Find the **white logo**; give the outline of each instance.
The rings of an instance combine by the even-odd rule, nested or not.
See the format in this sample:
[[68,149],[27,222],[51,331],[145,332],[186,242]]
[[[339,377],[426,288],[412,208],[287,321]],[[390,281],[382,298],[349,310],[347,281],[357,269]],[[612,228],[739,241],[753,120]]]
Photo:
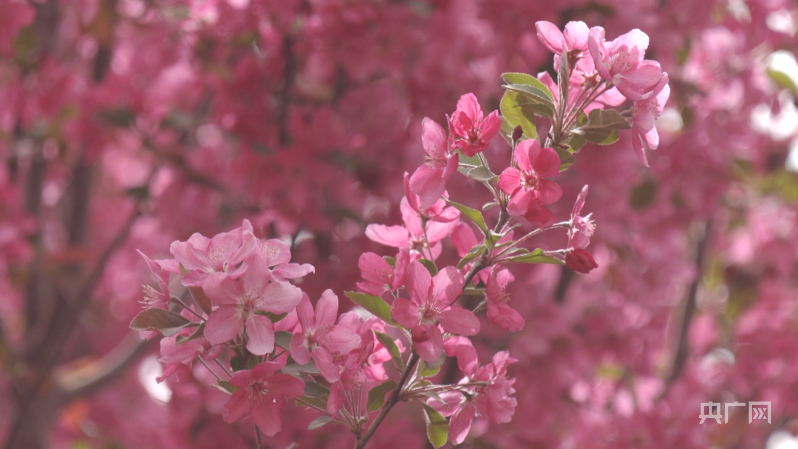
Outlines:
[[[761,420],[767,419],[769,425],[771,422],[771,401],[751,401],[748,404],[749,425],[754,419]],[[722,417],[720,403],[709,402],[707,403],[701,403],[701,408],[699,417],[701,420],[699,424],[703,424],[706,419],[713,419],[720,425]],[[740,402],[735,402],[731,403],[725,403],[725,415],[724,424],[727,423],[730,415],[729,411],[729,407],[737,407],[744,406],[747,404]]]

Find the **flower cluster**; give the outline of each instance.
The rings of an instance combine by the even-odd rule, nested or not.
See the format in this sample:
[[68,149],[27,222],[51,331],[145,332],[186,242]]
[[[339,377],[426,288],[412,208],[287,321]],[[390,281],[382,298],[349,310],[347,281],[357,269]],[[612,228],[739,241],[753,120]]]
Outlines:
[[[404,174],[405,197],[399,202],[403,225],[370,224],[364,232],[370,240],[398,250],[389,257],[366,251],[357,261],[363,280],[356,285],[360,291],[345,292],[358,308],[339,315],[339,297],[328,288],[315,303],[299,287],[301,279],[315,272],[313,265],[292,263],[291,246],[277,239],[261,240],[247,219],[237,229],[208,238],[198,234],[170,246],[173,259],[153,261],[144,256],[158,282],[158,288],[145,287],[144,311],[135,318],[131,326],[152,336],[155,330],[167,336],[161,342],[161,361],[168,366],[164,377],[181,372],[198,360],[217,376],[219,388],[232,394],[222,414],[228,422],[251,418],[257,431],[272,436],[279,432],[284,409],[289,399],[323,414],[311,427],[334,421],[348,426],[363,448],[392,407],[401,400],[418,401],[427,416],[429,440],[438,448],[448,439],[455,444],[463,443],[475,418],[486,417],[498,424],[510,421],[516,406],[514,379],[508,377],[508,366],[515,361],[506,350],[494,354],[492,362],[481,366],[470,338],[481,331],[480,312],[500,328],[515,332],[524,328],[524,318],[511,306],[508,285],[514,279],[508,267],[516,263],[563,264],[580,273],[588,273],[598,265],[586,250],[595,227],[590,215],[582,216],[588,190],[586,185],[575,202],[570,219],[557,223],[549,206],[561,199],[563,189],[552,179],[569,166],[584,141],[617,139],[617,129],[630,129],[650,144],[652,124],[668,78],[655,62],[642,60],[648,39],[637,30],[607,44],[602,29],[589,30],[583,23],[570,23],[564,33],[541,21],[537,29],[545,45],[557,54],[558,85],[549,91],[552,77],[505,73],[506,91],[501,117],[497,110],[485,115],[474,94],[463,95],[448,121],[448,131],[428,117],[421,122],[425,162],[411,174]],[[476,209],[451,200],[445,186],[456,171],[484,185],[494,198],[492,203]],[[493,173],[483,153],[500,132],[511,147],[511,159],[499,176]],[[525,247],[533,237],[557,229],[567,230],[567,246],[554,250]],[[431,380],[450,356],[464,376],[457,384],[436,384]],[[455,266],[439,267],[445,238],[451,240],[461,259]],[[619,94],[636,102],[627,116],[605,108],[619,103]],[[551,121],[548,136],[537,132],[536,117]],[[169,275],[180,276],[181,292],[169,292]],[[464,297],[480,298],[476,305],[468,305]],[[212,360],[222,370],[222,375],[209,364]],[[535,112],[518,115],[526,107]],[[495,207],[496,215],[482,214]],[[389,376],[391,364],[398,373]],[[196,304],[187,305],[188,294]],[[178,314],[169,307],[183,308]]]

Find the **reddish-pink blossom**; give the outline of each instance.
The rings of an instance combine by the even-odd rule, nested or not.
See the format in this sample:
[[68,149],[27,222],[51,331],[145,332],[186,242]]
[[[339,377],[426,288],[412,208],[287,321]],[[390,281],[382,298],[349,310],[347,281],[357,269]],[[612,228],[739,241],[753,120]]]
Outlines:
[[510,298],[506,290],[507,285],[514,279],[509,270],[504,269],[496,270],[494,269],[488,278],[486,287],[487,317],[495,324],[504,329],[514,332],[522,330],[524,326],[524,319],[517,311],[509,306],[508,302]]
[[485,150],[491,140],[498,132],[501,126],[501,119],[498,115],[498,111],[493,111],[485,118],[475,95],[471,93],[461,96],[451,120],[452,130],[458,139],[454,146],[461,150],[464,155],[470,157]]
[[407,249],[402,248],[397,255],[393,266],[386,261],[383,257],[371,252],[363,253],[360,257],[358,263],[364,281],[358,282],[356,284],[360,290],[366,293],[379,296],[388,291],[395,291],[401,287],[405,281],[405,275],[407,266],[410,261],[410,256]]
[[302,331],[294,333],[291,341],[290,350],[292,357],[300,364],[309,363],[312,357],[316,367],[328,382],[337,382],[340,378],[342,368],[335,361],[336,356],[345,356],[356,349],[361,345],[361,337],[345,327],[335,325],[338,308],[338,297],[329,289],[324,291],[316,305],[315,312],[307,295],[303,295],[302,299],[297,307],[297,312]]
[[579,194],[572,209],[571,218],[571,227],[568,233],[568,248],[584,248],[588,246],[591,238],[595,229],[595,225],[589,213],[586,217],[581,215],[581,211],[584,206],[589,187],[585,185]]
[[531,139],[520,142],[515,151],[514,161],[517,167],[509,167],[503,171],[499,178],[498,185],[501,190],[511,197],[507,210],[510,215],[517,216],[523,216],[539,227],[544,227],[553,223],[554,217],[552,213],[543,207],[557,201],[562,196],[562,190],[558,184],[545,178],[559,174],[560,160],[556,152],[550,148],[541,148],[537,140]]
[[304,383],[300,380],[287,374],[277,373],[284,366],[284,362],[275,361],[273,362],[264,362],[256,366],[251,370],[244,370],[236,372],[228,382],[237,389],[224,407],[222,415],[225,421],[232,423],[250,415],[253,421],[266,436],[274,436],[280,431],[282,423],[282,416],[287,397],[293,399],[304,395]]
[[261,355],[271,352],[274,348],[274,332],[271,318],[261,313],[268,312],[279,315],[290,312],[302,299],[302,293],[300,289],[284,281],[272,281],[265,258],[261,252],[254,252],[243,261],[250,267],[237,280],[221,272],[211,274],[205,282],[204,291],[217,307],[212,311],[206,324],[205,335],[211,343],[220,344],[235,338],[246,325],[247,349],[254,354]]
[[462,274],[454,267],[443,268],[433,278],[423,265],[417,261],[411,263],[408,267],[406,286],[411,299],[399,298],[394,301],[391,313],[395,321],[411,331],[416,350],[421,358],[426,361],[437,360],[443,348],[442,335],[438,323],[447,332],[460,335],[475,335],[479,329],[479,321],[471,311],[451,305],[462,291],[464,279]]
[[409,180],[410,188],[419,195],[419,208],[425,209],[433,205],[443,194],[449,177],[458,169],[459,157],[456,153],[452,153],[452,134],[447,138],[446,134],[442,127],[432,120],[426,117],[422,120],[422,142],[426,155],[424,164],[417,168]]
[[649,37],[637,28],[609,42],[605,42],[605,33],[603,27],[595,27],[590,30],[588,42],[590,53],[595,63],[596,70],[602,78],[612,83],[626,97],[632,100],[640,100],[650,97],[654,88],[663,76],[663,72],[658,62],[643,59],[649,43]]

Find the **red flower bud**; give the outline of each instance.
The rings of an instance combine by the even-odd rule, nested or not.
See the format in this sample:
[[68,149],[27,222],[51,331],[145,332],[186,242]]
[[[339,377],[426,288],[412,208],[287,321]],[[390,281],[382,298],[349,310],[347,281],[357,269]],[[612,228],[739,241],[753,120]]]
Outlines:
[[566,265],[573,270],[579,273],[588,273],[593,269],[597,268],[598,266],[591,254],[580,248],[576,248],[566,253],[565,260]]
[[514,141],[518,141],[523,135],[523,131],[521,126],[516,126],[513,131],[512,136],[512,140]]

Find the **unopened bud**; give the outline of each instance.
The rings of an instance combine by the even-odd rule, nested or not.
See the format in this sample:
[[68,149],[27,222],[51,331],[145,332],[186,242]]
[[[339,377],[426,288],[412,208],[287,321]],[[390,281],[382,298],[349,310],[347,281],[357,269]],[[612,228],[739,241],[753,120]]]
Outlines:
[[520,125],[514,128],[512,135],[512,139],[514,142],[519,140],[522,136],[523,135],[523,131]]
[[568,252],[565,257],[565,262],[568,267],[579,273],[587,273],[599,266],[597,264],[590,253],[579,247]]

